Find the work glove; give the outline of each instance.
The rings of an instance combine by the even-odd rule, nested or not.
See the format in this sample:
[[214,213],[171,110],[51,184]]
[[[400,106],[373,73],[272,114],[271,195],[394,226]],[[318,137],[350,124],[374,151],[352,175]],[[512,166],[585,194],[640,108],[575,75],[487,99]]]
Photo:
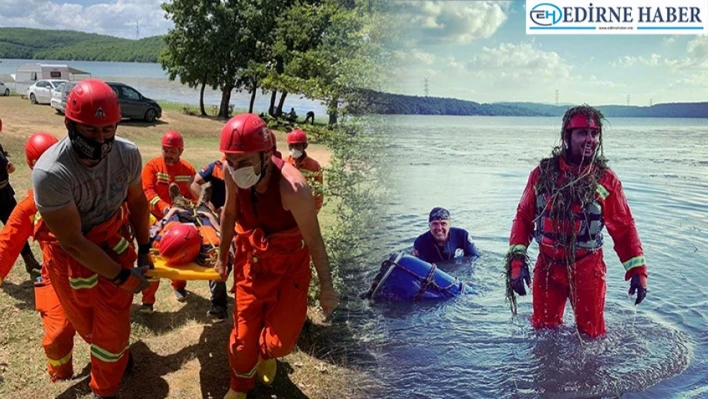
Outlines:
[[512,288],[515,292],[521,296],[526,295],[526,289],[524,285],[524,281],[529,288],[531,283],[530,274],[528,264],[524,261],[520,259],[513,259],[511,265],[511,284]]
[[647,283],[646,279],[648,279],[643,275],[636,275],[632,277],[630,284],[629,295],[632,296],[636,293],[637,295],[635,303],[635,306],[639,304],[643,301],[646,296],[647,292]]
[[122,269],[116,277],[112,281],[121,289],[129,293],[137,294],[148,288],[150,284],[149,282],[143,273],[149,269],[146,265],[142,267],[127,269]]

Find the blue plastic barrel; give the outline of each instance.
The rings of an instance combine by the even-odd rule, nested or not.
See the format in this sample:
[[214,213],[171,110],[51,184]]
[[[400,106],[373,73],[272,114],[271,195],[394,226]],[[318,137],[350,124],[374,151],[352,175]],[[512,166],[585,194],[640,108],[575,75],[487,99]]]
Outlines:
[[443,299],[451,298],[461,294],[473,293],[470,286],[447,273],[437,268],[437,266],[404,253],[400,253],[383,262],[368,297],[380,300],[398,300],[409,301]]

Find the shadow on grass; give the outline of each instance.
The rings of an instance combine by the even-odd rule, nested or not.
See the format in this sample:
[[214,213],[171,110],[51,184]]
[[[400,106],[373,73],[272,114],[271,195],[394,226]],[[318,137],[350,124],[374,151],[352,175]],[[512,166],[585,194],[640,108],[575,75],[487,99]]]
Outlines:
[[156,119],[152,122],[140,121],[142,120],[125,119],[127,120],[122,120],[119,124],[119,126],[143,127],[151,127],[161,125],[167,125],[168,123],[160,119]]
[[318,359],[332,364],[350,368],[369,368],[377,366],[376,358],[371,354],[353,334],[347,321],[350,316],[343,303],[334,314],[330,321],[326,324],[314,323],[308,316],[298,341],[298,349]]
[[[201,324],[208,324],[214,320],[206,314],[211,308],[211,301],[196,293],[190,292],[186,299],[185,303],[180,309],[173,311],[160,311],[161,303],[168,301],[177,301],[172,295],[166,298],[159,299],[154,305],[154,313],[150,314],[144,314],[138,311],[141,306],[135,302],[132,306],[132,322],[156,334],[164,334],[172,331],[184,325],[189,321],[194,320]],[[228,296],[228,310],[233,310],[233,298]],[[230,317],[222,323],[231,325]],[[161,306],[166,307],[170,305],[165,304]],[[140,295],[138,295],[138,300],[140,300]]]
[[8,282],[4,282],[2,288],[5,294],[19,301],[19,302],[15,304],[15,307],[21,310],[35,310],[34,285],[27,275],[28,280],[23,281],[22,283],[18,285]]

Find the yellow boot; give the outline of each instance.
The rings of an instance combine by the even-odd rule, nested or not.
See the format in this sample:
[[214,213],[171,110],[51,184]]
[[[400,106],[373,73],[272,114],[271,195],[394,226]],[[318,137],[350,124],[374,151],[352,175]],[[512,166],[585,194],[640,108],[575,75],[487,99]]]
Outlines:
[[245,399],[247,398],[247,394],[242,392],[237,392],[231,389],[229,389],[229,390],[223,399]]
[[258,379],[262,384],[267,386],[272,384],[277,372],[277,363],[275,358],[265,360],[259,357],[259,361],[257,371]]

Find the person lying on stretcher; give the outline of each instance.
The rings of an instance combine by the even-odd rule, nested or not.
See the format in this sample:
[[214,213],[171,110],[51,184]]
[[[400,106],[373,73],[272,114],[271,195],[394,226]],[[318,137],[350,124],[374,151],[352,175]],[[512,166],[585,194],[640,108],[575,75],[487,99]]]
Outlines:
[[217,253],[220,241],[220,226],[219,219],[207,205],[211,192],[210,187],[206,186],[200,195],[197,205],[180,194],[178,186],[173,183],[170,187],[170,193],[174,205],[165,216],[151,227],[150,238],[153,252],[157,252],[168,266],[177,266],[195,262],[203,266],[212,267],[217,257]]

